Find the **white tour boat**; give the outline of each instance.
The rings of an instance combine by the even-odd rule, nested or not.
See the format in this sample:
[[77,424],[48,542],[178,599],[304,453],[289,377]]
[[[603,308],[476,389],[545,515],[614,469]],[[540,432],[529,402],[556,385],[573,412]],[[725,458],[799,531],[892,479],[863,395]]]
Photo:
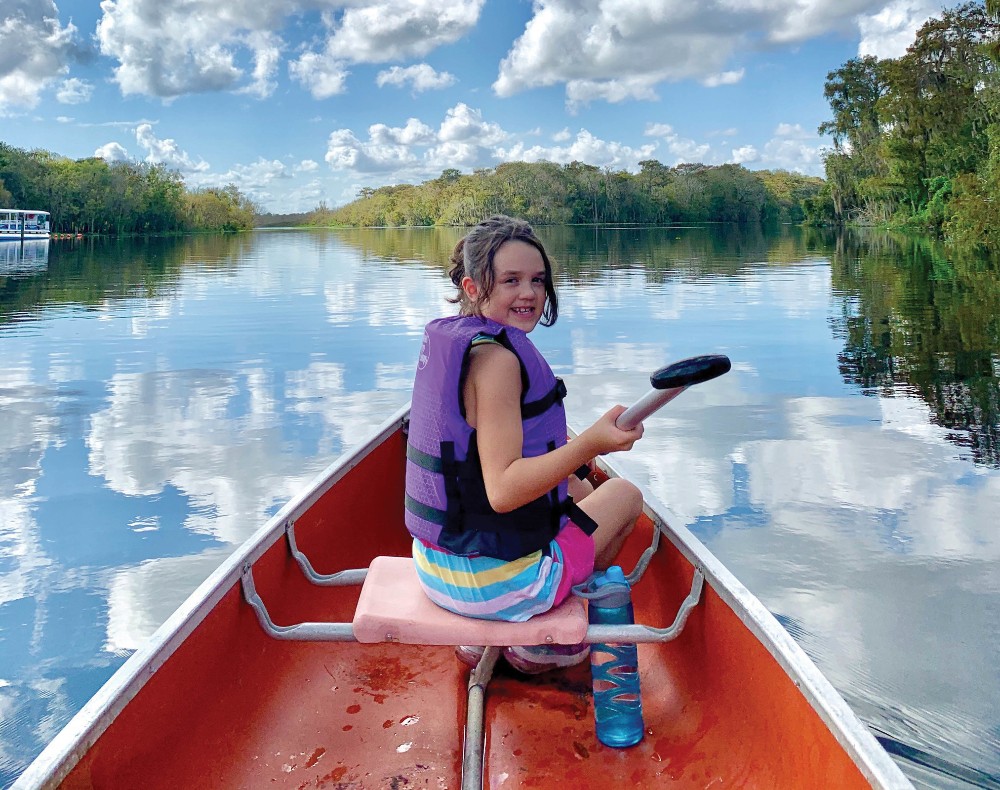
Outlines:
[[11,240],[48,239],[51,233],[50,212],[36,210],[0,209],[0,240]]

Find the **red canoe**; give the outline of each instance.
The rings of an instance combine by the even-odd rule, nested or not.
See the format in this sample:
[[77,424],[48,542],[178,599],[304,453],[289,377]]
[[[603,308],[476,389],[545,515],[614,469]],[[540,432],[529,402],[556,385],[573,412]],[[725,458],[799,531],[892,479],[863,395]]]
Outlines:
[[[447,615],[413,592],[408,560],[380,560],[367,572],[375,557],[408,557],[410,540],[402,519],[406,410],[388,421],[369,442],[338,460],[226,561],[119,670],[18,779],[14,788],[352,788],[567,787],[814,788],[911,788],[911,783],[779,623],[685,528],[667,524],[648,497],[646,511],[620,557],[626,571],[633,567],[659,531],[658,547],[634,594],[637,630],[646,735],[638,745],[625,749],[604,747],[595,737],[589,665],[527,678],[499,665],[490,680],[470,683],[470,670],[456,660],[450,644],[464,642],[463,619]],[[545,622],[510,627],[533,629],[533,639],[558,641],[587,627],[583,604],[575,597]],[[523,640],[526,631],[507,632],[494,623],[481,643]],[[617,474],[606,465],[595,477]],[[375,578],[395,589],[383,593]],[[405,644],[412,639],[441,646]]]

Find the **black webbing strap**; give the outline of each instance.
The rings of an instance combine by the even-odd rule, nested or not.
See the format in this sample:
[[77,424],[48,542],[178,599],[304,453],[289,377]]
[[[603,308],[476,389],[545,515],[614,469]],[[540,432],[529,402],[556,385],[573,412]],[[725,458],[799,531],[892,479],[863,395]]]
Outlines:
[[454,442],[441,442],[441,468],[444,480],[447,504],[447,528],[456,532],[462,532],[462,519],[461,515],[462,509],[458,477],[460,466],[456,461]]
[[551,390],[544,396],[538,400],[522,404],[521,409],[521,418],[524,420],[541,415],[554,405],[560,402],[566,397],[567,391],[565,383],[560,378],[556,378],[556,381]]
[[512,353],[518,361],[520,370],[522,389],[522,400],[529,387],[529,382],[528,373],[523,361],[515,349],[512,342],[509,338],[504,328],[498,334],[494,336],[497,342]]
[[[562,504],[559,499],[559,487],[558,485],[549,492],[548,496],[551,517],[550,521],[551,537],[555,537],[558,533],[561,525],[561,516],[564,511]],[[553,452],[556,448],[556,441],[549,441],[547,445],[548,452]]]
[[[441,458],[422,452],[408,443],[406,451],[407,459],[425,470],[443,475],[448,509],[444,511],[419,502],[407,495],[405,499],[405,508],[425,520],[442,526],[455,533],[463,532],[463,526],[499,532],[519,531],[514,525],[506,523],[503,515],[485,512],[466,512],[464,517],[462,486],[468,484],[459,481],[475,481],[482,485],[482,473],[477,463],[470,460],[460,462],[455,459],[455,447],[453,442],[441,442]],[[558,533],[561,517],[564,513],[587,534],[591,535],[598,527],[597,523],[568,497],[561,503],[558,498],[558,486],[542,497],[549,502],[552,536]],[[590,472],[589,466],[583,465],[574,473],[583,480]],[[474,458],[478,459],[474,433],[469,447]],[[555,442],[549,442],[549,450],[555,450]],[[485,488],[480,492],[485,499]]]
[[585,534],[592,535],[597,529],[599,525],[581,508],[573,502],[572,498],[568,498],[564,506],[564,510],[573,523],[577,525]]

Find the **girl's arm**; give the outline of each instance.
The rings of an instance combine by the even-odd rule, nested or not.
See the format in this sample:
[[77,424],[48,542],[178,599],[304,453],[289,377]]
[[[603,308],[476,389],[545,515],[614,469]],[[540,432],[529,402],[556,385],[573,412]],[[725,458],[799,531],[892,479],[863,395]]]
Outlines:
[[479,451],[487,495],[494,510],[501,513],[516,509],[553,489],[572,472],[594,457],[609,452],[629,449],[642,434],[642,425],[630,431],[621,431],[613,423],[624,407],[616,406],[574,440],[553,451],[537,457],[525,458],[521,456],[523,437],[520,410],[521,380],[518,360],[512,352],[498,345],[489,344],[473,349],[464,394],[468,422],[477,430]]

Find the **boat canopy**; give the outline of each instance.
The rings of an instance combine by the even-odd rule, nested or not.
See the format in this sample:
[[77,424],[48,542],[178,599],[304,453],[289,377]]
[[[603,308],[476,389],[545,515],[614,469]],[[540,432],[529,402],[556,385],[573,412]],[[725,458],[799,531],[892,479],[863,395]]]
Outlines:
[[51,229],[50,212],[31,209],[27,210],[6,208],[0,208],[0,238],[5,239],[34,238],[46,238],[50,235]]

